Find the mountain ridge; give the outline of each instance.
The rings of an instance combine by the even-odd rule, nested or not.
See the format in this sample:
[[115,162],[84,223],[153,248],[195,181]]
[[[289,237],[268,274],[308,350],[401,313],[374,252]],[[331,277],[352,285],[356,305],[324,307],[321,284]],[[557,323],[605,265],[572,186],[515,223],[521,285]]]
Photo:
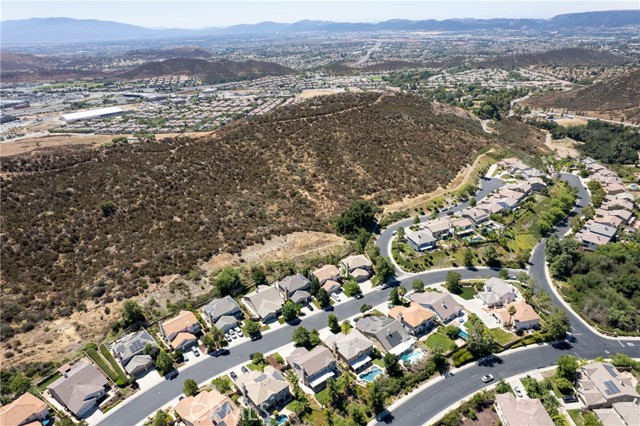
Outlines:
[[68,43],[84,41],[109,41],[133,39],[152,39],[194,36],[261,35],[294,34],[304,32],[331,32],[336,33],[374,31],[462,31],[485,30],[528,30],[535,29],[553,31],[560,31],[584,27],[599,28],[612,28],[638,24],[640,20],[640,10],[615,10],[574,13],[558,15],[548,19],[508,18],[479,19],[473,18],[436,20],[432,19],[419,20],[395,19],[374,23],[303,20],[291,23],[281,23],[270,21],[253,24],[243,24],[233,25],[225,28],[211,27],[200,29],[154,29],[111,21],[104,21],[93,19],[77,19],[60,17],[52,18],[33,18],[22,20],[9,20],[1,21],[0,31],[3,45],[34,43],[51,43],[51,39],[58,43]]

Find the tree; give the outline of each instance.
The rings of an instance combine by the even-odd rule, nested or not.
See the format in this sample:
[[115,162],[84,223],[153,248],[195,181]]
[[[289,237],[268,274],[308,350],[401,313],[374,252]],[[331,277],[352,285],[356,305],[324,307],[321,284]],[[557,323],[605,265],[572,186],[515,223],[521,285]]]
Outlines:
[[398,288],[393,288],[390,293],[389,296],[389,301],[393,306],[401,305],[402,303],[399,295]]
[[473,251],[469,248],[465,248],[464,252],[463,253],[463,261],[465,266],[469,267],[473,266],[474,262],[474,255]]
[[253,364],[258,365],[264,364],[265,363],[265,359],[263,353],[259,352],[255,352],[252,356],[252,360]]
[[266,275],[262,269],[258,267],[254,267],[251,272],[252,278],[256,286],[262,285],[266,285],[267,283]]
[[258,323],[252,320],[245,320],[244,322],[243,331],[249,336],[254,336],[260,333],[260,327]]
[[388,281],[391,277],[395,275],[395,270],[393,266],[388,258],[382,256],[378,256],[373,259],[374,267],[374,271],[380,283],[384,283]]
[[515,306],[512,305],[508,307],[507,311],[510,317],[509,320],[509,324],[512,324],[512,320],[513,316],[517,313],[517,310]]
[[338,391],[336,382],[333,378],[329,378],[326,383],[327,393],[330,401],[329,404],[332,405],[335,400],[336,396],[338,395]]
[[565,337],[569,329],[570,325],[568,318],[565,311],[561,309],[556,308],[551,314],[547,316],[546,320],[542,328],[542,332],[547,335],[547,338],[552,341],[559,340]]
[[330,330],[333,334],[336,334],[340,332],[340,325],[339,325],[337,316],[334,314],[329,314],[328,319],[328,326]]
[[117,211],[117,206],[111,201],[104,201],[99,204],[100,211],[101,209],[102,216],[106,218],[111,216],[115,214]]
[[162,410],[158,410],[155,415],[153,421],[152,426],[168,426],[168,423],[166,419],[166,415]]
[[419,293],[423,293],[425,288],[424,282],[420,280],[414,280],[412,284],[412,288],[414,292]]
[[311,275],[310,280],[311,285],[310,287],[310,291],[309,291],[312,296],[316,297],[316,296],[321,288],[318,278],[314,275]]
[[324,288],[320,288],[317,294],[316,298],[321,308],[326,308],[326,307],[331,305],[331,301],[330,297],[328,293]]
[[378,414],[384,410],[385,406],[385,397],[380,385],[379,382],[374,382],[369,385],[369,392],[367,397],[367,401],[369,405],[375,414]]
[[234,294],[243,288],[243,285],[240,276],[239,272],[236,268],[228,266],[222,269],[222,270],[215,279],[214,284],[217,290],[222,297],[227,295]]
[[483,356],[492,354],[496,343],[492,332],[481,324],[475,324],[470,330],[467,342],[469,351],[476,356]]
[[400,367],[399,360],[397,356],[391,353],[387,353],[383,358],[384,365],[386,370],[387,374],[392,377],[399,377],[402,372]]
[[444,329],[445,334],[451,339],[454,340],[458,338],[459,330],[459,329],[456,325],[450,324],[451,325],[447,325]]
[[127,300],[123,303],[122,310],[122,319],[124,327],[127,327],[136,323],[145,321],[145,317],[142,308],[135,302],[131,300]]
[[294,331],[292,335],[292,340],[296,346],[300,347],[298,346],[306,347],[310,345],[310,333],[306,328],[302,327],[297,327]]
[[375,225],[375,220],[374,218],[376,210],[374,206],[366,201],[360,200],[355,202],[334,221],[334,227],[339,233],[349,238],[355,238],[361,229],[372,230]]
[[173,370],[173,360],[169,354],[163,350],[160,350],[155,362],[155,365],[162,376],[168,373]]
[[591,411],[587,411],[583,413],[583,426],[603,426],[602,422],[599,419],[595,413]]
[[345,320],[340,324],[341,332],[344,334],[349,334],[349,333],[353,327],[349,321],[350,320]]
[[406,295],[407,291],[406,287],[404,285],[400,285],[398,288],[398,294],[400,298],[404,297]]
[[509,274],[507,270],[505,269],[500,269],[499,274],[499,278],[505,280],[509,279]]
[[360,312],[364,314],[365,313],[371,308],[368,307],[370,306],[366,304],[362,304],[360,308]]
[[496,248],[492,245],[490,245],[485,252],[485,260],[487,265],[491,266],[497,264],[498,254]]
[[496,385],[495,390],[497,394],[504,394],[512,391],[510,385],[503,380],[500,380]]
[[362,293],[362,291],[359,285],[354,281],[348,280],[343,286],[343,291],[345,295],[349,297],[353,297],[357,295]]
[[568,355],[564,355],[559,357],[557,361],[556,377],[561,378],[568,380],[569,382],[573,382],[576,376],[576,373],[579,366],[576,357]]
[[475,207],[477,203],[476,199],[475,197],[471,197],[469,200],[469,204],[471,207]]
[[446,277],[445,286],[450,293],[458,294],[462,292],[462,287],[460,283],[461,279],[461,275],[459,273],[452,271],[448,271]]
[[203,337],[203,343],[205,347],[209,350],[217,350],[222,348],[228,346],[228,342],[226,339],[222,330],[212,325],[211,331]]
[[350,404],[348,408],[349,417],[356,425],[361,426],[367,424],[367,419],[361,404]]
[[24,393],[28,390],[31,385],[31,380],[22,373],[18,371],[11,379],[9,383],[8,388],[12,394],[16,395],[20,395]]
[[155,344],[150,343],[146,343],[143,349],[143,353],[144,355],[148,355],[154,360],[156,359],[158,355],[160,350],[159,349]]
[[292,321],[292,320],[296,319],[299,312],[299,308],[296,304],[289,300],[284,303],[284,304],[282,308],[282,315],[285,321],[288,322]]
[[572,383],[568,380],[564,378],[556,378],[555,383],[559,391],[564,395],[569,394],[573,391],[573,387]]
[[184,381],[183,388],[183,392],[187,397],[194,396],[198,394],[198,386],[195,380],[189,378]]
[[256,411],[252,408],[242,407],[240,418],[237,424],[239,426],[263,426],[263,422]]

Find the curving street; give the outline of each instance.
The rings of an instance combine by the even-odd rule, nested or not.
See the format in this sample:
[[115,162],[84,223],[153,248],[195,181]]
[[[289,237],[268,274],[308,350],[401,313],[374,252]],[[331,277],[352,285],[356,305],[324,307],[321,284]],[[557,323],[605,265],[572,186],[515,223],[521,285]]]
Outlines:
[[[557,358],[564,354],[573,355],[586,359],[591,359],[610,354],[623,353],[635,358],[640,358],[640,339],[629,339],[621,340],[605,337],[596,333],[582,322],[572,310],[567,311],[571,324],[571,333],[576,338],[574,342],[563,341],[552,345],[533,346],[523,350],[509,351],[500,355],[494,363],[483,365],[477,364],[459,371],[453,376],[439,382],[413,395],[392,411],[379,425],[390,423],[401,425],[422,425],[437,415],[445,408],[486,386],[480,379],[484,374],[491,374],[498,380],[555,364]],[[530,261],[529,274],[535,279],[537,287],[548,292],[554,304],[564,306],[552,290],[545,271],[545,239],[534,248]],[[572,214],[580,214],[582,208],[589,204],[590,197],[577,176],[561,172],[561,179],[578,189],[578,200]],[[556,233],[562,237],[570,228],[566,223],[556,227]]]
[[[436,383],[408,399],[393,411],[386,420],[401,425],[419,425],[436,415],[444,408],[485,386],[479,378],[488,373],[494,374],[497,380],[533,369],[552,365],[561,354],[569,354],[589,358],[619,352],[640,358],[640,339],[623,341],[605,338],[595,333],[576,318],[571,310],[569,314],[572,325],[572,332],[577,339],[575,343],[562,342],[556,345],[544,345],[506,353],[500,356],[499,362],[489,365],[476,365],[462,370],[451,377]],[[291,342],[291,337],[295,325],[268,331],[260,341],[246,342],[232,348],[227,356],[212,357],[182,369],[177,379],[172,381],[164,381],[134,396],[108,413],[97,425],[130,425],[142,422],[156,411],[182,394],[183,379],[191,378],[199,383],[209,380],[219,374],[248,361],[248,355],[254,352],[270,353]],[[358,314],[362,303],[377,305],[388,300],[390,289],[378,289],[357,300],[353,299],[335,306],[334,313],[340,318],[345,318]],[[533,251],[529,271],[539,287],[549,292],[554,303],[562,306],[550,288],[545,272],[544,240]],[[427,286],[444,282],[448,270],[434,270],[416,274],[398,273],[398,281],[410,288],[412,280],[421,279]],[[397,227],[411,225],[414,219],[405,219],[386,228],[378,238],[377,244],[383,255],[390,255],[390,242]],[[569,174],[562,174],[562,179],[579,189],[579,202],[574,211],[577,215],[589,202],[589,195],[577,177]],[[454,268],[464,279],[483,278],[490,276],[498,276],[498,269],[478,268]],[[312,315],[300,319],[300,325],[309,328],[326,328],[328,312],[317,311]],[[481,181],[481,189],[475,198],[479,200],[505,183],[497,178]],[[567,231],[566,226],[561,226],[555,231],[562,235]],[[451,209],[457,211],[466,207],[466,202]],[[420,221],[426,221],[428,217],[422,217]]]

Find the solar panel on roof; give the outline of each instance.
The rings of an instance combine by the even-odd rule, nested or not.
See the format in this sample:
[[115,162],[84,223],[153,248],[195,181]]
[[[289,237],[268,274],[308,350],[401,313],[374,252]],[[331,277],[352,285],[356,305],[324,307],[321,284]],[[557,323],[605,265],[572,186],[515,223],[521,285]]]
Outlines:
[[617,377],[618,375],[617,371],[614,366],[607,364],[603,364],[604,368],[609,372],[612,377]]
[[214,419],[217,422],[222,419],[233,411],[233,409],[229,403],[225,402],[222,406],[219,406],[214,409],[214,413],[211,417],[218,417]]
[[614,382],[610,381],[605,381],[604,384],[606,388],[605,393],[606,391],[607,395],[612,395],[620,392],[620,390]]

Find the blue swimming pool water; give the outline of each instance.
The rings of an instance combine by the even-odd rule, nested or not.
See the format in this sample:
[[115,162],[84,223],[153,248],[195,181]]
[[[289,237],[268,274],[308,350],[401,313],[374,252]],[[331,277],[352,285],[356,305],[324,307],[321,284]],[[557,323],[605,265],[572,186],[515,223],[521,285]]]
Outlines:
[[279,426],[283,424],[288,421],[288,416],[286,415],[280,415],[276,416],[277,425]]
[[458,335],[463,339],[466,341],[468,338],[469,337],[467,333],[461,329],[458,330]]
[[419,349],[414,349],[414,350],[408,353],[406,353],[400,356],[400,359],[407,364],[412,364],[416,362],[421,359],[424,355],[424,353]]
[[377,376],[378,376],[384,372],[378,367],[374,365],[370,370],[365,373],[360,374],[358,377],[363,380],[367,382],[373,382]]

